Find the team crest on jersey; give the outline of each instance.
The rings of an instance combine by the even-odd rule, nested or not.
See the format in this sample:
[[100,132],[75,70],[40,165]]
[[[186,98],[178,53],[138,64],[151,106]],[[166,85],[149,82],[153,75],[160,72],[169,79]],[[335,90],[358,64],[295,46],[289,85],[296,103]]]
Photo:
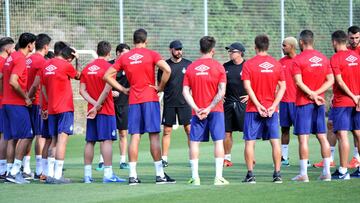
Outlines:
[[272,67],[273,69],[274,65],[268,62],[263,62],[265,63],[262,63],[258,66],[262,68],[261,71],[262,72],[273,72]]
[[356,66],[359,64],[356,62],[358,58],[352,55],[351,55],[349,56],[345,59],[345,60],[351,63],[347,64],[350,66]]
[[208,75],[208,72],[205,72],[210,69],[208,66],[201,64],[203,65],[200,65],[196,67],[195,68],[196,71],[199,71],[195,74],[198,75]]
[[57,67],[53,65],[50,65],[46,67],[45,70],[46,70],[45,75],[53,75],[56,73],[54,72],[57,68]]
[[130,64],[138,64],[143,62],[140,60],[139,59],[143,58],[143,56],[139,54],[136,53],[129,57],[129,59],[133,61],[130,62]]
[[33,61],[29,58],[25,60],[27,61],[26,62],[27,68],[30,68],[30,66],[32,62]]
[[322,59],[316,56],[313,56],[313,57],[308,60],[313,64],[309,65],[312,67],[315,67],[322,66],[322,64],[318,62],[321,62],[322,60]]
[[92,74],[97,74],[98,72],[97,71],[101,68],[95,65],[93,65],[88,68],[89,72],[87,74],[91,75]]
[[186,70],[184,66],[182,69],[182,73],[185,74],[186,72]]
[[126,75],[125,71],[122,71],[122,75],[125,76]]

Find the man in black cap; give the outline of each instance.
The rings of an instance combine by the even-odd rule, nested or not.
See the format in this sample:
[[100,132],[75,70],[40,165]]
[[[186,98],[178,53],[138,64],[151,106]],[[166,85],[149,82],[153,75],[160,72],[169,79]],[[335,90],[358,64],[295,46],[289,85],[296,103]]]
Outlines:
[[242,68],[243,68],[245,48],[241,43],[236,42],[224,48],[228,51],[230,60],[223,65],[226,71],[227,83],[224,106],[225,124],[225,128],[226,134],[224,142],[225,157],[224,158],[224,167],[230,167],[234,164],[231,161],[231,151],[233,143],[232,132],[235,131],[243,132],[243,127],[245,111],[248,96],[243,86],[243,83],[241,79]]
[[[183,80],[187,68],[192,62],[182,57],[183,52],[182,51],[183,46],[179,39],[171,42],[169,46],[169,50],[172,56],[166,61],[169,65],[171,69],[171,74],[169,79],[165,87],[164,92],[164,106],[163,110],[162,123],[164,126],[162,141],[162,162],[164,167],[168,167],[168,155],[170,144],[172,128],[173,125],[176,124],[176,115],[178,119],[179,125],[183,125],[188,138],[188,145],[189,143],[190,126],[191,114],[191,109],[186,102],[182,94]],[[162,75],[162,71],[160,69],[158,72],[158,81],[160,81]]]

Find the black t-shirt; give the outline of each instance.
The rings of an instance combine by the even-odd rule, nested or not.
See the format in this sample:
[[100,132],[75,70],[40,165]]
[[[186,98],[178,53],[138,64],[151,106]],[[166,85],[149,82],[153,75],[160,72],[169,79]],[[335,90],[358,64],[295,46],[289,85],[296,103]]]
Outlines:
[[223,64],[224,68],[225,68],[227,79],[226,91],[225,96],[225,102],[239,102],[241,101],[240,96],[248,95],[247,94],[243,85],[243,81],[241,80],[241,76],[243,65],[245,61],[238,65],[234,64],[232,60],[231,60]]
[[[187,104],[182,94],[184,74],[185,74],[187,68],[191,63],[192,62],[188,60],[183,58],[182,59],[179,63],[175,63],[170,59],[166,60],[171,69],[171,74],[169,79],[164,89],[164,104],[168,107],[182,107],[187,105]],[[160,82],[161,81],[162,73],[163,73],[159,68],[157,76],[157,80]]]
[[[126,73],[122,70],[117,73],[116,78],[117,82],[126,88],[129,88],[130,86],[125,74]],[[128,99],[129,97],[121,92],[119,92],[119,96],[118,97],[114,97],[114,103],[118,105],[128,105]],[[112,60],[108,62],[110,63],[113,64],[115,63],[115,60]],[[118,91],[118,90],[113,89],[113,90]]]

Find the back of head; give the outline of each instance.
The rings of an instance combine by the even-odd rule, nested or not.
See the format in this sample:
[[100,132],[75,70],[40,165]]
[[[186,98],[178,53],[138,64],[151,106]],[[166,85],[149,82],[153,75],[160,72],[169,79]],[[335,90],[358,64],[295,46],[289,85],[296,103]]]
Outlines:
[[141,29],[136,30],[133,35],[133,42],[134,44],[145,43],[147,39],[147,33],[145,29],[139,28]]
[[254,42],[255,42],[255,46],[258,51],[267,51],[269,47],[269,37],[267,35],[263,34],[256,36]]
[[55,57],[55,56],[54,52],[50,51],[48,51],[48,52],[45,56],[46,59],[51,59]]
[[0,52],[1,52],[5,51],[6,47],[6,46],[11,45],[15,43],[13,39],[9,37],[4,37],[0,39]]
[[216,45],[216,41],[214,37],[210,36],[205,36],[201,38],[199,42],[200,44],[200,50],[202,54],[206,54],[210,52],[215,46]]
[[35,42],[35,48],[37,51],[42,50],[45,46],[50,44],[51,40],[51,39],[47,34],[41,33],[42,34],[38,34]]
[[352,26],[348,28],[348,34],[351,34],[349,33],[354,34],[355,34],[359,32],[360,32],[360,27],[356,26]]
[[26,48],[29,44],[35,42],[36,38],[36,36],[34,34],[25,32],[26,33],[22,33],[19,38],[18,43],[20,49]]
[[313,45],[314,43],[314,33],[310,30],[305,30],[301,31],[301,32],[299,36],[299,40],[301,40],[302,41],[304,45]]
[[67,46],[63,48],[60,53],[61,57],[67,60],[73,60],[75,57],[73,53],[75,53],[75,50],[72,48],[68,46]]
[[55,43],[54,46],[54,52],[55,56],[60,56],[61,52],[64,48],[68,46],[68,44],[62,41],[59,41]]
[[111,44],[107,41],[100,41],[97,46],[97,54],[98,56],[103,57],[107,56],[111,51]]
[[124,49],[130,50],[130,48],[127,44],[123,43],[120,43],[116,48],[116,53],[121,53],[125,50]]
[[338,31],[333,32],[331,36],[332,41],[334,41],[340,44],[346,44],[347,42],[347,35],[344,31],[340,30],[336,30]]

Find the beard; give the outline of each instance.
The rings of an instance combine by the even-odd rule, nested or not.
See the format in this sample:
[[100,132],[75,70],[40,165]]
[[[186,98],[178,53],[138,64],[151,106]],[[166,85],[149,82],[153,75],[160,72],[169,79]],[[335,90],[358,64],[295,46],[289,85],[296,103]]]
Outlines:
[[182,58],[182,54],[181,53],[177,54],[172,53],[173,58],[178,59]]

